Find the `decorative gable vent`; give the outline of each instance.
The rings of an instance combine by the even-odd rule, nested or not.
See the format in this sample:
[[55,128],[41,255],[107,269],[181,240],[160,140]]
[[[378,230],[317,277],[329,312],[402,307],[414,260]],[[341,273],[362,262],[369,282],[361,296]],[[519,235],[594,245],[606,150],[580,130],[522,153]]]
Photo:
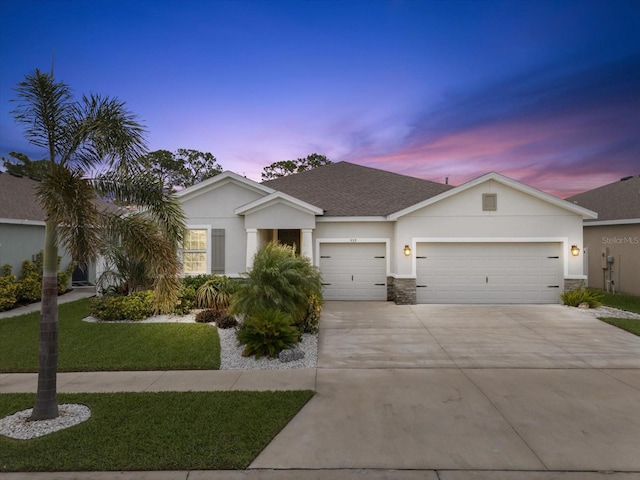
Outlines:
[[482,197],[482,207],[483,211],[497,211],[497,193],[484,193]]

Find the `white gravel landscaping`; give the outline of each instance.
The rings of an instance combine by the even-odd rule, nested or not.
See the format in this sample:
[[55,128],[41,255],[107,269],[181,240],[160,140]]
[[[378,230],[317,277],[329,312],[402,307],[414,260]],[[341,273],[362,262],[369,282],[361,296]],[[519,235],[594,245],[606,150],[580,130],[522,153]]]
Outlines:
[[36,438],[64,429],[77,425],[87,420],[91,417],[91,411],[86,405],[80,404],[62,404],[58,406],[59,415],[56,419],[32,421],[29,419],[33,409],[26,409],[0,419],[0,434],[11,438],[23,440]]
[[640,314],[605,306],[601,306],[601,307],[589,309],[579,309],[582,311],[594,317],[609,318],[607,317],[620,318],[636,319],[640,320]]

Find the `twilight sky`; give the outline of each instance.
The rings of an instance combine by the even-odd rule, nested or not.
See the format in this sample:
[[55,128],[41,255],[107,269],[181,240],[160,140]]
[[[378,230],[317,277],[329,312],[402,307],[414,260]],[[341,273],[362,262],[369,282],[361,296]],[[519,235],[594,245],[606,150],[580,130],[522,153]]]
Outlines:
[[259,181],[262,169],[273,162],[320,153],[335,161],[346,161],[436,181],[458,185],[493,170],[562,198],[615,181],[626,175],[640,175],[640,0],[502,0],[261,0],[40,0],[0,0],[0,156],[16,150],[36,159],[46,156],[29,144],[10,113],[16,84],[36,68],[49,72],[55,51],[55,77],[71,86],[77,94],[93,92],[120,98],[147,125],[149,150],[188,148],[214,153],[222,167]]

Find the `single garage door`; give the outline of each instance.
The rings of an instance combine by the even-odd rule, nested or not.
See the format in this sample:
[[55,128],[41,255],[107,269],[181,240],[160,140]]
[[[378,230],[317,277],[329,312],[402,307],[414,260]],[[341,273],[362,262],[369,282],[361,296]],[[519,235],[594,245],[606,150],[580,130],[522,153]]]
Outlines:
[[417,267],[416,294],[418,303],[460,303],[535,304],[558,303],[562,278],[561,257],[561,243],[498,243],[478,244],[456,243],[437,243],[435,244],[417,244]]
[[321,243],[319,265],[323,280],[325,300],[386,300],[387,296],[386,283],[386,247],[384,243]]

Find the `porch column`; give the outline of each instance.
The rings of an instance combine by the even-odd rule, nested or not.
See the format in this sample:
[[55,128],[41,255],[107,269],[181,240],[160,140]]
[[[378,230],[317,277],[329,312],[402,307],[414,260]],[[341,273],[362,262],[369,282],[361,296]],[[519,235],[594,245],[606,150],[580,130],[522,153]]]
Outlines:
[[312,233],[312,229],[301,229],[301,255],[310,259],[313,264],[313,256]]
[[254,257],[258,250],[258,229],[246,229],[247,235],[246,261],[246,267],[248,271],[252,266]]

